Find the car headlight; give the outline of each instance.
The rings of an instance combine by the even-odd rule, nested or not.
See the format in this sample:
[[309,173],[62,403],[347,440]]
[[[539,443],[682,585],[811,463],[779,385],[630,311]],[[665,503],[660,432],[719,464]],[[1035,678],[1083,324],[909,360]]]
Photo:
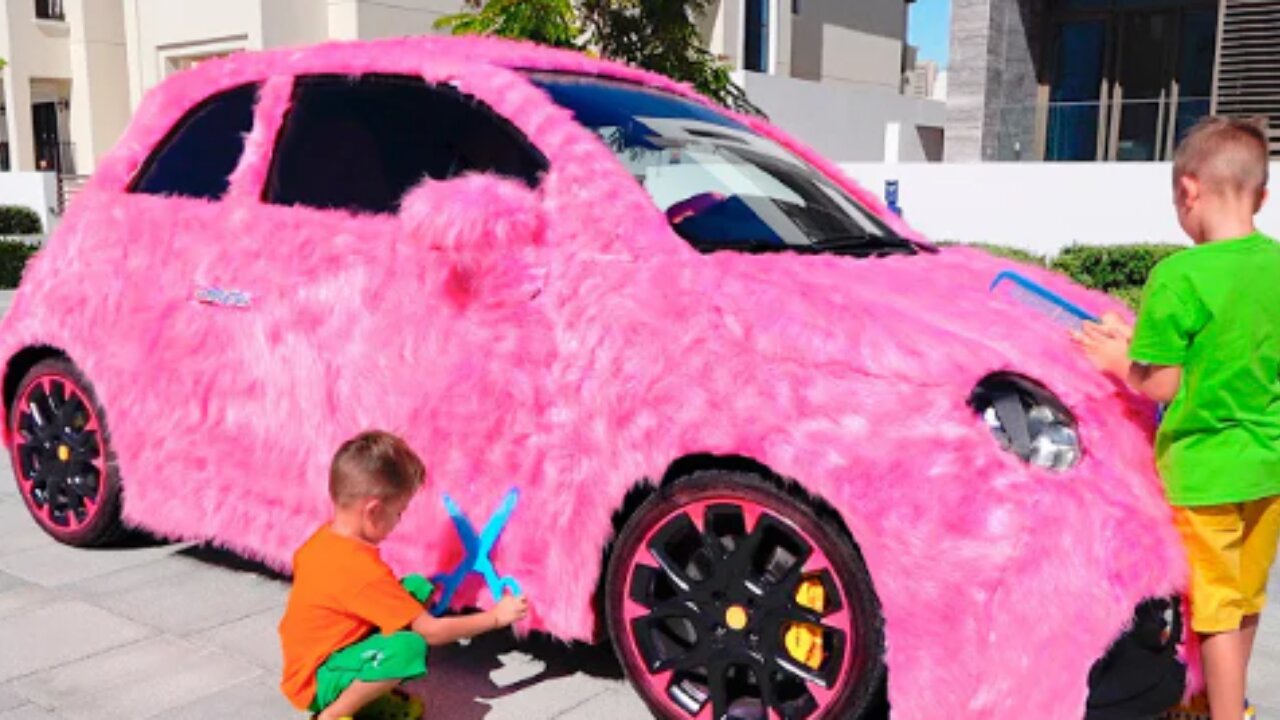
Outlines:
[[1062,402],[1043,386],[1025,377],[1006,373],[999,373],[984,378],[970,395],[969,404],[980,416],[1002,447],[1030,464],[1043,468],[1062,472],[1070,469],[1078,463],[1082,455],[1076,420]]

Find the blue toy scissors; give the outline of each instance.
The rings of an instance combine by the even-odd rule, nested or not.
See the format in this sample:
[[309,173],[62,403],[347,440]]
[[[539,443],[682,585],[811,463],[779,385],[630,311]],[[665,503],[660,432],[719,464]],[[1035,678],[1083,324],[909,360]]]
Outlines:
[[441,592],[430,612],[439,617],[448,609],[455,594],[465,579],[473,573],[479,574],[484,578],[495,601],[501,600],[505,588],[517,596],[522,594],[521,586],[510,576],[500,577],[489,556],[517,504],[519,493],[518,489],[512,488],[506,495],[502,503],[489,519],[481,533],[477,534],[470,520],[449,495],[444,495],[444,504],[454,524],[464,549],[464,557],[452,571],[432,576],[431,581],[441,587]]

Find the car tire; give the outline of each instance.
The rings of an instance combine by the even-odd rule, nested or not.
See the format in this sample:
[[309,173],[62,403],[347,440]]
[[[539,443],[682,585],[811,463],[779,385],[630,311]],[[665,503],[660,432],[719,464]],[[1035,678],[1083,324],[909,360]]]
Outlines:
[[627,676],[656,717],[746,720],[769,717],[851,720],[883,712],[884,651],[883,620],[870,575],[853,540],[838,522],[756,473],[705,469],[674,481],[647,499],[627,521],[613,548],[606,572],[605,609],[610,637]]
[[121,518],[121,488],[105,415],[87,378],[71,361],[61,358],[48,358],[37,363],[22,377],[8,411],[10,456],[17,488],[33,518],[47,533],[60,542],[77,547],[103,546],[119,538],[126,530]]

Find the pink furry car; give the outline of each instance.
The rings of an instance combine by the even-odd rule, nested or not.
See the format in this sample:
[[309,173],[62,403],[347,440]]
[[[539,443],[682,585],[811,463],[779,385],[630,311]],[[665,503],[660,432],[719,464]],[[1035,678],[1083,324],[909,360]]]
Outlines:
[[[523,498],[492,558],[535,600],[529,628],[576,641],[610,634],[627,673],[653,712],[669,718],[857,718],[884,712],[884,692],[896,718],[1146,718],[1177,699],[1185,681],[1176,595],[1185,583],[1185,565],[1151,461],[1153,409],[1092,371],[1061,329],[986,292],[1002,264],[974,250],[934,250],[839,171],[761,120],[730,114],[662,77],[568,53],[490,40],[416,39],[237,55],[171,78],[149,93],[130,128],[30,267],[0,331],[6,435],[21,493],[38,524],[73,545],[101,544],[128,523],[168,537],[211,541],[285,569],[293,551],[327,515],[326,468],[333,449],[359,430],[377,426],[402,433],[427,461],[431,481],[383,552],[400,571],[446,569],[462,553],[439,494],[482,517],[515,485]],[[1109,302],[1054,276],[1025,270],[1082,305],[1103,311]],[[469,587],[459,603],[487,602]]]

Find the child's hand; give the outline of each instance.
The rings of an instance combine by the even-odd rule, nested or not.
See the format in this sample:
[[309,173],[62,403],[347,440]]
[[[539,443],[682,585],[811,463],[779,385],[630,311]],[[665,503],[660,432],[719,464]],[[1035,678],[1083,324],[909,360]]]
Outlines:
[[497,604],[492,611],[497,621],[497,628],[506,627],[526,617],[528,613],[528,602],[525,597],[508,594],[504,594],[503,598]]
[[1122,339],[1127,343],[1131,341],[1133,336],[1133,327],[1117,313],[1109,312],[1102,316],[1100,326],[1114,336]]
[[1085,322],[1081,332],[1073,333],[1073,339],[1081,346],[1091,363],[1101,371],[1122,379],[1126,378],[1130,365],[1128,358],[1129,343],[1132,336],[1132,329],[1115,315],[1104,316],[1101,323]]

